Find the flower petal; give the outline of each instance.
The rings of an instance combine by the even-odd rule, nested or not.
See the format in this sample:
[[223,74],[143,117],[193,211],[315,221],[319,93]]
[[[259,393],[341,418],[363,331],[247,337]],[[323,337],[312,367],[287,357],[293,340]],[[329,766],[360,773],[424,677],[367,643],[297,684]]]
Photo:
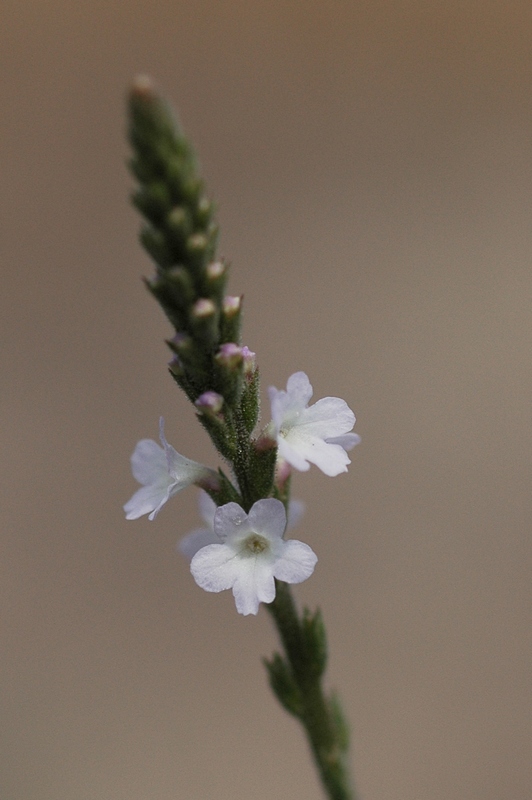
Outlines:
[[[347,471],[347,465],[351,462],[346,452],[339,444],[326,443],[322,438],[302,436],[298,430],[294,429],[287,438],[287,443],[292,446],[293,450],[296,450],[299,456],[316,465],[328,476],[334,476]],[[288,459],[280,449],[281,454]]]
[[304,372],[299,372],[291,375],[287,382],[287,390],[278,390],[274,387],[269,387],[269,394],[273,421],[279,429],[287,419],[295,416],[304,409],[312,396],[313,390],[308,378]]
[[332,444],[336,444],[340,445],[343,449],[347,451],[351,450],[355,446],[361,442],[361,438],[358,434],[352,433],[347,433],[340,436],[328,438],[326,439],[327,443]]
[[202,518],[210,529],[213,530],[214,518],[217,507],[215,503],[209,495],[205,491],[201,490],[199,494],[198,502],[200,514]]
[[167,463],[164,450],[153,440],[149,439],[143,439],[138,442],[131,456],[131,467],[134,478],[142,485],[146,485],[155,483],[159,481],[162,475],[167,476]]
[[299,441],[297,438],[294,444],[286,439],[279,436],[278,445],[278,455],[290,464],[291,466],[300,471],[305,471],[309,470],[310,466],[305,457],[301,454],[299,446]]
[[160,510],[170,497],[170,485],[154,484],[152,485],[144,486],[137,490],[130,499],[123,507],[126,514],[126,519],[131,520],[136,519],[146,514],[149,514],[149,519],[153,520]]
[[275,585],[271,565],[268,561],[264,562],[260,557],[243,559],[240,561],[238,575],[233,586],[233,593],[237,610],[242,615],[257,614],[260,602],[271,603],[275,597]]
[[238,577],[240,570],[240,564],[237,556],[232,549],[222,544],[211,544],[199,550],[192,559],[190,567],[192,575],[199,586],[208,592],[219,592],[231,588]]
[[307,545],[297,540],[287,540],[284,545],[280,555],[273,566],[273,574],[276,579],[291,583],[299,583],[307,579],[313,572],[318,559],[313,550]]
[[355,415],[344,400],[334,397],[327,397],[318,401],[303,412],[297,425],[304,427],[307,433],[324,438],[339,436],[351,430],[355,423]]
[[311,398],[313,393],[313,388],[306,373],[300,371],[291,375],[287,382],[287,394],[292,398],[293,404],[305,407]]
[[167,441],[164,434],[164,418],[160,417],[160,437],[164,450],[166,458],[166,469],[168,473],[178,485],[177,491],[195,482],[199,479],[208,475],[213,471],[199,463],[186,458],[176,451]]
[[189,560],[202,548],[211,544],[220,543],[218,538],[210,528],[198,528],[185,535],[178,544],[178,548],[183,555]]
[[216,511],[214,518],[214,532],[222,542],[227,540],[231,541],[238,540],[250,532],[247,515],[241,507],[235,502],[232,502],[219,507]]
[[284,506],[282,502],[273,498],[269,498],[256,501],[250,511],[248,518],[249,528],[256,533],[264,535],[268,538],[273,537],[279,539],[283,536],[286,526],[286,514]]

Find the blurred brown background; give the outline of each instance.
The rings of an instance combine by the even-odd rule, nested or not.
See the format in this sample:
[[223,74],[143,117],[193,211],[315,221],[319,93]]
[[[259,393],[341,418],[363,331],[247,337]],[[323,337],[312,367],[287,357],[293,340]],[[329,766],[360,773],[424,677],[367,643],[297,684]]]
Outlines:
[[147,71],[173,101],[199,153],[209,192],[219,203],[221,254],[232,261],[231,292],[245,294],[245,342],[258,353],[264,390],[300,368],[309,374],[317,397],[339,395],[355,409],[362,440],[348,474],[329,480],[316,469],[294,479],[294,495],[308,502],[307,517],[295,535],[312,545],[321,558],[314,578],[296,589],[299,600],[323,606],[331,641],[330,683],[340,689],[353,725],[353,765],[364,800],[528,800],[531,795],[530,399],[531,395],[532,7],[529,2],[282,2],[195,2],[3,0],[0,13],[2,266],[0,593],[2,723],[0,787],[1,800],[146,800],[322,797],[300,731],[270,698],[260,659],[276,646],[269,617],[239,618],[229,593],[209,595],[196,588],[174,543],[198,522],[194,490],[174,498],[155,522],[125,522],[120,506],[136,489],[127,461],[137,438],[156,437],[158,416],[166,416],[168,440],[191,458],[213,464],[211,447],[166,372],[168,325],[139,279],[152,268],[136,241],[139,220],[127,202],[124,94],[134,74]]

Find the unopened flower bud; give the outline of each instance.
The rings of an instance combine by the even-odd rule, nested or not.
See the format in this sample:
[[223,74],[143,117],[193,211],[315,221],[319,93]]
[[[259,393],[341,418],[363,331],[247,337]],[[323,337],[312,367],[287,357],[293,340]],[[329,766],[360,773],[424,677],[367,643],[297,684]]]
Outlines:
[[256,353],[251,351],[247,346],[243,346],[242,349],[243,360],[244,370],[244,374],[248,377],[254,374],[256,367]]
[[192,329],[191,334],[194,340],[203,350],[213,348],[217,343],[219,336],[219,312],[215,304],[211,299],[205,298],[199,298],[190,309],[189,320]]
[[240,369],[243,363],[243,353],[241,347],[234,343],[227,343],[222,345],[215,357],[216,361],[221,365],[233,371],[234,370]]
[[152,100],[155,96],[155,88],[153,82],[149,76],[141,74],[134,78],[131,88],[131,94],[136,98],[147,100]]
[[201,233],[197,233],[190,236],[187,241],[187,247],[190,253],[203,253],[207,247],[208,242],[207,237]]
[[226,296],[223,301],[223,312],[226,317],[229,318],[236,316],[240,311],[241,307],[242,297],[240,296]]
[[221,331],[222,341],[229,342],[236,342],[240,340],[241,315],[242,309],[242,296],[225,296],[222,304]]
[[176,354],[168,363],[168,367],[170,371],[174,376],[179,377],[183,375],[184,371],[182,363],[180,359]]
[[243,361],[242,348],[232,342],[223,344],[215,355],[214,359],[218,366],[217,383],[223,396],[228,404],[234,403],[241,394],[243,382]]
[[194,305],[192,311],[193,315],[198,319],[206,319],[213,316],[215,314],[216,310],[215,304],[209,299],[202,298],[197,301]]
[[221,261],[216,261],[210,263],[207,267],[207,275],[210,280],[214,280],[220,277],[225,273],[226,269],[225,264]]
[[182,332],[176,332],[176,334],[170,339],[166,341],[171,350],[178,356],[185,354],[190,348],[192,343],[190,336]]
[[209,416],[217,416],[223,407],[224,400],[221,395],[213,391],[207,391],[198,397],[194,404],[199,411]]
[[171,232],[177,235],[178,239],[183,239],[189,235],[192,227],[192,222],[187,208],[183,206],[174,206],[168,214],[167,221],[168,226]]
[[283,491],[287,480],[290,478],[292,472],[292,468],[288,461],[282,458],[278,458],[275,471],[275,479],[276,484],[280,491]]

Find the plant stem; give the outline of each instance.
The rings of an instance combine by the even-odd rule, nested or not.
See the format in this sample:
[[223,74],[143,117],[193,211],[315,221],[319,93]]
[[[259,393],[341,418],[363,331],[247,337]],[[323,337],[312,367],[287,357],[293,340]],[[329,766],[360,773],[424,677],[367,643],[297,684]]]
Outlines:
[[299,690],[300,706],[298,713],[293,712],[300,720],[305,730],[324,787],[330,800],[357,800],[348,772],[347,761],[347,740],[346,729],[339,719],[340,715],[339,709],[333,701],[325,695],[321,683],[321,672],[313,667],[304,633],[304,627],[299,615],[288,584],[276,580],[276,596],[273,602],[266,606],[276,624],[294,680]]

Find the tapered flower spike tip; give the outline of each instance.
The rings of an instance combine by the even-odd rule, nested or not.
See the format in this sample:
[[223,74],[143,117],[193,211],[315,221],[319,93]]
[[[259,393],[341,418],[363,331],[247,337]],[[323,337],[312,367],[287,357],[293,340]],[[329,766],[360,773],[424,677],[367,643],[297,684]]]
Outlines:
[[131,96],[141,99],[148,100],[155,98],[156,96],[155,86],[151,78],[146,75],[142,74],[137,76],[136,76],[131,85]]

